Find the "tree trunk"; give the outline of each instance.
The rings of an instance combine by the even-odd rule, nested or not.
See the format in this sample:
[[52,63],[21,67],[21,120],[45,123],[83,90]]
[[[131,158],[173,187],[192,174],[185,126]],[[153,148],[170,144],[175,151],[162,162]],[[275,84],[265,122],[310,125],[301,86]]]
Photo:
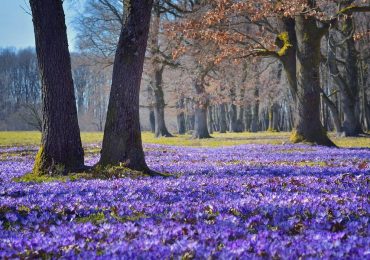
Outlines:
[[185,99],[181,98],[177,101],[177,126],[178,134],[182,134],[181,135],[185,134],[186,130],[185,117],[184,108],[185,110],[184,104],[184,100]]
[[150,128],[152,133],[155,133],[155,115],[154,110],[153,108],[149,108],[149,118]]
[[153,88],[154,92],[155,103],[154,104],[155,126],[155,137],[172,137],[174,136],[168,132],[165,122],[164,108],[165,110],[164,92],[163,94],[162,84],[163,66],[162,69],[156,70],[155,71],[155,80]]
[[251,122],[252,116],[251,109],[251,105],[247,105],[245,109],[244,116],[244,120],[245,130],[247,131],[251,131]]
[[245,126],[243,122],[244,114],[244,106],[240,106],[238,115],[236,125],[237,125],[236,130],[236,132],[243,132],[245,130]]
[[195,91],[196,89],[197,99],[195,105],[195,116],[194,131],[192,137],[195,139],[211,138],[208,131],[207,124],[207,118],[208,98],[203,85],[202,80],[196,79],[194,85]]
[[255,86],[254,96],[255,100],[252,109],[252,115],[251,128],[251,132],[256,132],[258,131],[259,115],[259,91],[258,86]]
[[348,83],[346,88],[341,93],[343,109],[344,118],[343,125],[343,131],[346,136],[356,136],[362,133],[362,131],[359,114],[359,89],[358,66],[357,51],[355,45],[355,41],[351,34],[354,26],[353,16],[351,16],[346,18],[345,35],[350,35],[346,41],[346,47],[347,51],[345,59],[346,63],[346,74]]
[[84,168],[84,154],[81,142],[77,116],[76,102],[75,97],[72,77],[70,56],[68,46],[64,12],[61,0],[30,0],[30,5],[32,13],[34,27],[37,57],[42,81],[42,134],[41,147],[37,155],[34,166],[34,174],[62,173],[63,174],[74,171],[78,171]]
[[144,60],[147,43],[152,5],[152,0],[130,0],[125,2],[127,5],[125,11],[126,17],[121,31],[114,61],[112,83],[104,134],[100,163],[102,165],[116,165],[123,163],[129,168],[146,172],[150,172],[146,164],[142,145],[139,115],[139,99],[140,85],[143,69]]
[[220,130],[219,129],[220,133],[226,133],[227,126],[226,123],[226,117],[225,104],[223,103],[221,104],[220,105],[220,128],[219,126]]
[[361,133],[362,131],[359,117],[357,115],[356,109],[359,103],[359,89],[358,85],[357,60],[357,56],[356,51],[352,37],[346,41],[347,46],[346,62],[345,67],[346,75],[342,75],[339,70],[336,60],[336,48],[333,44],[333,38],[330,34],[329,39],[329,44],[328,58],[329,68],[330,74],[333,78],[340,91],[341,106],[343,114],[343,121],[342,125],[341,130],[343,136],[355,136]]
[[269,106],[268,115],[268,119],[269,123],[268,127],[268,131],[276,132],[279,131],[278,122],[278,108],[277,104],[273,103]]
[[214,123],[213,118],[213,108],[214,107],[210,106],[208,108],[208,118],[207,116],[208,122],[207,121],[208,127],[208,129],[210,134],[212,134],[214,130],[214,126],[213,128]]
[[163,89],[163,76],[164,66],[161,62],[161,59],[157,56],[161,55],[159,52],[159,31],[160,27],[161,15],[158,4],[159,0],[156,0],[152,20],[151,35],[150,42],[151,62],[153,77],[151,84],[151,86],[154,92],[154,97],[155,129],[155,137],[173,137],[167,129],[165,122],[165,114],[164,116],[165,103]]
[[[289,89],[294,101],[296,97],[297,91],[296,65],[296,55],[297,41],[295,29],[295,20],[291,18],[283,18],[284,29],[287,34],[287,40],[290,46],[284,53],[280,53],[280,60],[284,68],[285,73],[287,78]],[[281,48],[284,44],[284,42],[278,38],[277,45]]]
[[232,132],[238,132],[237,129],[237,108],[235,104],[231,103],[229,106],[229,131]]
[[323,101],[328,107],[333,117],[333,121],[337,136],[340,136],[342,132],[341,129],[341,123],[339,113],[337,108],[335,105],[325,93],[322,93],[322,97]]
[[153,92],[152,88],[149,83],[147,86],[147,99],[149,114],[149,119],[150,129],[152,133],[155,133],[155,121],[154,108],[153,110],[154,105],[153,96]]
[[320,144],[318,145],[334,146],[334,143],[327,137],[326,133],[321,124],[320,119],[320,81],[319,68],[321,56],[320,49],[320,44],[322,36],[316,24],[316,20],[310,17],[306,18],[302,15],[297,17],[295,23],[297,42],[297,90],[295,114],[295,130],[290,138],[293,143],[305,141]]

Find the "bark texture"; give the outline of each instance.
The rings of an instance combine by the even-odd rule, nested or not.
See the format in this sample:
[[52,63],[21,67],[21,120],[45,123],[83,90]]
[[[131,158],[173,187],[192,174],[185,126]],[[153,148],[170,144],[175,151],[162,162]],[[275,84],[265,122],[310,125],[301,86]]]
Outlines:
[[220,105],[220,128],[219,132],[222,133],[226,133],[227,127],[226,121],[226,117],[225,104],[223,103],[221,104]]
[[320,51],[320,43],[322,36],[314,18],[306,18],[302,15],[295,18],[295,28],[297,40],[297,69],[296,73],[297,81],[297,86],[295,122],[295,130],[292,135],[291,140],[293,142],[301,142],[303,141],[315,143],[321,145],[334,146],[330,139],[328,138],[320,120],[320,79],[319,68],[321,56]]
[[198,80],[197,78],[194,83],[194,89],[196,90],[197,98],[196,102],[195,103],[195,116],[194,129],[192,137],[196,139],[211,138],[211,137],[208,130],[207,123],[207,110],[209,101],[203,84],[203,80]]
[[161,16],[159,1],[155,0],[155,3],[153,11],[150,42],[151,61],[152,73],[152,77],[151,86],[153,90],[154,94],[154,103],[155,125],[155,137],[174,137],[169,132],[166,126],[165,119],[165,104],[163,88],[163,76],[164,66],[161,61],[160,54],[159,36]]
[[77,116],[76,101],[74,91],[71,68],[71,61],[68,46],[64,12],[61,0],[30,0],[30,5],[32,13],[34,27],[36,48],[39,68],[41,74],[42,86],[42,144],[35,161],[34,170],[35,174],[49,174],[47,173],[65,174],[69,172],[82,170],[84,167],[84,154],[81,142]]
[[102,165],[116,165],[122,163],[129,168],[142,171],[149,171],[146,164],[142,144],[139,117],[139,94],[145,54],[147,44],[152,6],[153,2],[149,0],[130,0],[125,2],[125,11],[126,17],[120,35],[113,67],[113,72],[112,83],[105,128],[100,163]]

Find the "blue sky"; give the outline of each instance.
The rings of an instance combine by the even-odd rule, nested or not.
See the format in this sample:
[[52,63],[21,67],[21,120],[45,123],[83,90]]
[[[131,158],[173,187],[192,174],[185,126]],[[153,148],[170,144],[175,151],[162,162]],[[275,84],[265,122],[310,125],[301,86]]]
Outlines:
[[[25,12],[29,10],[28,0],[0,0],[0,48],[10,47],[23,48],[35,46],[34,39],[32,20],[31,16]],[[73,28],[72,21],[75,14],[82,10],[82,1],[74,1],[63,5],[66,14],[67,32],[70,50],[74,51],[74,39],[76,34]]]

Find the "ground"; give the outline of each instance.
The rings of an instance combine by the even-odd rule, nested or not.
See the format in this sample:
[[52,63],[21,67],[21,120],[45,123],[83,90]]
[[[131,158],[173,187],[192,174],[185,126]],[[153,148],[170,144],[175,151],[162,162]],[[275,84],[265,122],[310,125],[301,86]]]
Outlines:
[[[19,177],[30,171],[40,136],[36,133],[18,133],[13,135],[9,132],[0,134],[0,258],[51,258],[55,257],[106,258],[176,259],[233,258],[273,258],[277,259],[318,258],[342,258],[365,259],[370,257],[370,233],[369,228],[370,138],[354,138],[334,139],[337,145],[348,148],[330,148],[308,145],[293,145],[288,143],[289,133],[269,133],[215,134],[213,139],[199,141],[184,137],[154,139],[150,133],[144,133],[145,151],[148,164],[152,169],[174,175],[168,178],[156,177],[127,177],[108,180],[100,179],[63,178],[57,181],[41,182],[19,182]],[[101,133],[86,133],[82,135],[86,153],[86,163],[92,165],[97,161],[100,147]]]

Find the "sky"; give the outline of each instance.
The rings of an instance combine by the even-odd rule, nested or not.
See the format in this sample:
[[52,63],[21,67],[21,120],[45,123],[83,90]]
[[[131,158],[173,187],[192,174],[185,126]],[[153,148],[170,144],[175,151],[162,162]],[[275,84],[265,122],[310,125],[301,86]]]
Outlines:
[[[31,15],[26,12],[30,12],[29,7],[28,0],[0,0],[0,48],[12,47],[19,48],[35,47],[32,19]],[[67,31],[67,36],[68,38],[70,51],[75,51],[75,45],[74,38],[76,37],[76,33],[73,27],[72,22],[74,15],[82,10],[82,3],[78,1],[73,1],[73,3],[64,4],[64,8],[66,17]]]

